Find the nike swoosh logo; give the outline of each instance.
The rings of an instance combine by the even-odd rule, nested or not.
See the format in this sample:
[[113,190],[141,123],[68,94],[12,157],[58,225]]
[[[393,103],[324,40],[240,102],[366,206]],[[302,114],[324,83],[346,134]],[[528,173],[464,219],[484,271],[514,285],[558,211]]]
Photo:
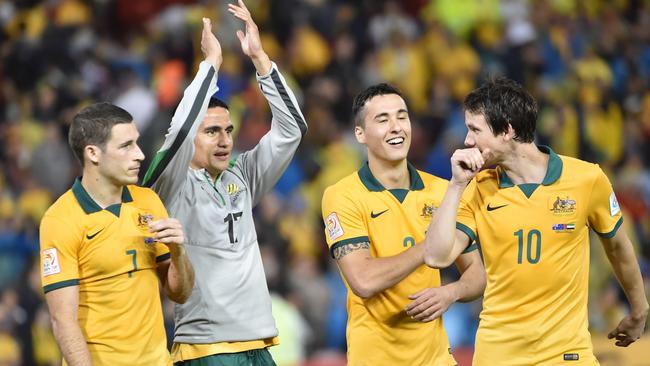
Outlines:
[[378,217],[387,211],[389,210],[387,209],[385,210],[377,213],[375,214],[372,210],[371,213],[371,218],[373,218],[373,219]]
[[93,239],[96,236],[102,231],[103,231],[103,228],[101,229],[95,233],[91,235],[88,235],[87,233],[86,238],[89,240]]
[[491,207],[489,203],[486,210],[491,211],[507,206],[509,204],[505,204],[498,206]]

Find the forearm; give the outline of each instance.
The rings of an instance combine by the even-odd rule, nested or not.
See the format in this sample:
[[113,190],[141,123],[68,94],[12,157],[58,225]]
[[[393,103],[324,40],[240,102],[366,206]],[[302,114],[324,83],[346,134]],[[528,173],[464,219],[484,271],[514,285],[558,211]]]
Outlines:
[[649,305],[644,290],[644,286],[638,263],[632,246],[629,241],[624,241],[613,244],[606,252],[615,274],[625,293],[630,305],[631,316],[637,318],[643,318],[647,317]]
[[457,213],[460,201],[464,188],[458,185],[450,183],[442,202],[436,211],[432,219],[426,234],[424,242],[424,260],[428,266],[436,268],[444,268],[449,266],[455,259],[452,254],[456,236],[456,223]]
[[183,245],[174,245],[170,246],[171,262],[167,274],[167,278],[165,282],[165,291],[167,296],[173,301],[177,303],[185,303],[191,294],[192,289],[194,285],[194,273],[193,268],[186,253]]
[[463,302],[467,302],[472,301],[482,296],[484,292],[486,283],[485,271],[482,266],[478,264],[474,264],[467,268],[462,274],[458,281],[446,285],[444,286],[449,287],[453,295],[454,302],[458,301]]
[[258,75],[263,76],[269,74],[272,68],[272,64],[268,56],[264,51],[259,54],[251,56],[251,60],[255,67]]
[[404,279],[420,266],[424,264],[423,257],[423,245],[417,245],[397,255],[389,257],[377,258],[373,257],[368,250],[360,266],[354,265],[357,268],[349,268],[349,274],[346,278],[352,289],[357,295],[363,298],[368,298],[395,285]]
[[80,328],[76,322],[68,322],[58,321],[53,318],[52,323],[54,336],[65,360],[69,366],[91,366],[92,362],[86,341]]

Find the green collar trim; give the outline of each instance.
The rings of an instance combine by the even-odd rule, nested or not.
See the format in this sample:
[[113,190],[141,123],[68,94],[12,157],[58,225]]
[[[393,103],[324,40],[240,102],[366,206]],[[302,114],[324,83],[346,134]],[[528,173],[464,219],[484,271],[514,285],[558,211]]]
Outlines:
[[[89,214],[97,212],[102,211],[102,208],[95,202],[84,188],[81,183],[81,176],[75,180],[71,189],[75,197],[83,210],[87,214]],[[122,191],[121,200],[122,203],[132,202],[133,199],[127,187],[128,186],[124,186]],[[105,208],[109,211],[118,216],[120,211],[120,204],[115,204]]]
[[[358,175],[361,181],[368,190],[374,192],[380,192],[386,190],[384,186],[374,177],[369,167],[368,162],[367,162],[358,170]],[[409,190],[413,191],[418,190],[424,189],[424,185],[420,175],[415,167],[409,162],[407,162],[407,166],[409,173],[410,181],[410,185]]]
[[[550,185],[556,182],[560,177],[562,173],[563,167],[563,163],[561,159],[549,146],[540,145],[536,147],[542,152],[546,154],[550,155],[547,168],[546,174],[542,182],[542,185]],[[499,179],[499,188],[507,188],[515,186],[512,181],[501,167],[498,167]]]

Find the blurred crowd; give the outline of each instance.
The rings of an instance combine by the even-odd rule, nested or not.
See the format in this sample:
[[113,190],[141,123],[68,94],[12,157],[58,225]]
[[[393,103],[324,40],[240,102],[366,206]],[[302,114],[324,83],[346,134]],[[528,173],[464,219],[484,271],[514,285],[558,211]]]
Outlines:
[[[542,1],[508,0],[461,1],[449,0],[360,1],[324,0],[248,0],[247,4],[261,31],[265,50],[281,69],[298,97],[310,129],[296,156],[273,192],[267,195],[255,211],[260,245],[282,344],[271,349],[279,366],[344,364],[346,290],[325,243],[319,202],[324,188],[356,170],[364,162],[363,149],[354,139],[350,111],[353,96],[365,86],[385,80],[398,86],[407,98],[414,132],[409,160],[421,169],[448,179],[450,153],[462,145],[465,134],[462,106],[464,96],[489,76],[505,75],[523,84],[539,100],[538,143],[551,146],[556,152],[600,164],[611,179],[625,215],[624,226],[638,252],[648,294],[650,288],[650,0],[556,0]],[[73,115],[85,104],[108,100],[130,111],[142,135],[140,143],[149,161],[160,145],[173,111],[202,58],[199,43],[202,16],[210,17],[225,53],[217,95],[229,103],[236,128],[236,151],[251,149],[270,127],[270,111],[255,82],[253,65],[242,53],[234,32],[242,26],[226,12],[226,0],[0,0],[0,365],[58,365],[60,360],[41,289],[38,253],[38,221],[53,200],[68,189],[80,170],[67,145],[67,131]],[[590,290],[590,320],[593,333],[610,331],[626,310],[624,300],[597,239],[593,238]],[[455,305],[443,316],[453,349],[471,352],[481,301]],[[164,301],[168,331],[173,332],[170,302]],[[451,280],[458,274],[445,270],[444,279]]]

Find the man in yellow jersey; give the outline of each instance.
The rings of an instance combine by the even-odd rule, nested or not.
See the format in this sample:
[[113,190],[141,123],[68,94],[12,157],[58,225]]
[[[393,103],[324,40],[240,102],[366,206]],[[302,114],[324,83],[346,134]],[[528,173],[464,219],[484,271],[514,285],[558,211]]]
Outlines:
[[[465,122],[468,129],[465,145],[469,148],[455,151],[451,160],[453,175],[443,202],[435,214],[427,233],[425,258],[428,266],[445,267],[474,240],[480,243],[487,273],[487,284],[476,342],[473,365],[598,365],[592,349],[587,317],[589,256],[589,228],[597,233],[629,302],[630,312],[608,336],[616,339],[616,345],[626,347],[643,334],[648,308],[639,267],[630,240],[620,228],[623,218],[610,182],[598,165],[555,154],[549,147],[535,145],[533,141],[537,116],[537,104],[533,97],[515,82],[502,78],[488,82],[468,95],[465,100]],[[478,172],[484,165],[497,168]]]
[[[139,135],[131,116],[127,111],[108,103],[97,103],[84,108],[74,117],[69,134],[69,144],[83,167],[83,176],[47,210],[40,225],[41,266],[43,287],[51,315],[54,334],[62,352],[65,364],[73,366],[104,365],[172,365],[168,350],[159,295],[159,279],[168,297],[179,304],[185,302],[190,295],[194,282],[194,273],[184,249],[184,234],[179,221],[168,217],[162,202],[152,190],[135,186],[143,154],[136,142]],[[209,21],[204,20],[203,38],[212,37]]]
[[439,271],[424,266],[422,241],[432,215],[439,205],[447,186],[447,181],[417,170],[407,160],[411,137],[411,128],[407,106],[399,91],[388,84],[379,84],[368,88],[356,96],[353,105],[356,139],[367,147],[368,161],[361,169],[326,189],[322,201],[322,213],[326,228],[325,232],[331,255],[336,259],[349,291],[347,303],[348,317],[347,333],[348,351],[348,364],[352,366],[409,365],[455,365],[441,318],[442,313],[455,301],[471,300],[481,295],[485,285],[485,276],[480,257],[474,245],[457,259],[457,265],[463,273],[459,281],[441,286]]

